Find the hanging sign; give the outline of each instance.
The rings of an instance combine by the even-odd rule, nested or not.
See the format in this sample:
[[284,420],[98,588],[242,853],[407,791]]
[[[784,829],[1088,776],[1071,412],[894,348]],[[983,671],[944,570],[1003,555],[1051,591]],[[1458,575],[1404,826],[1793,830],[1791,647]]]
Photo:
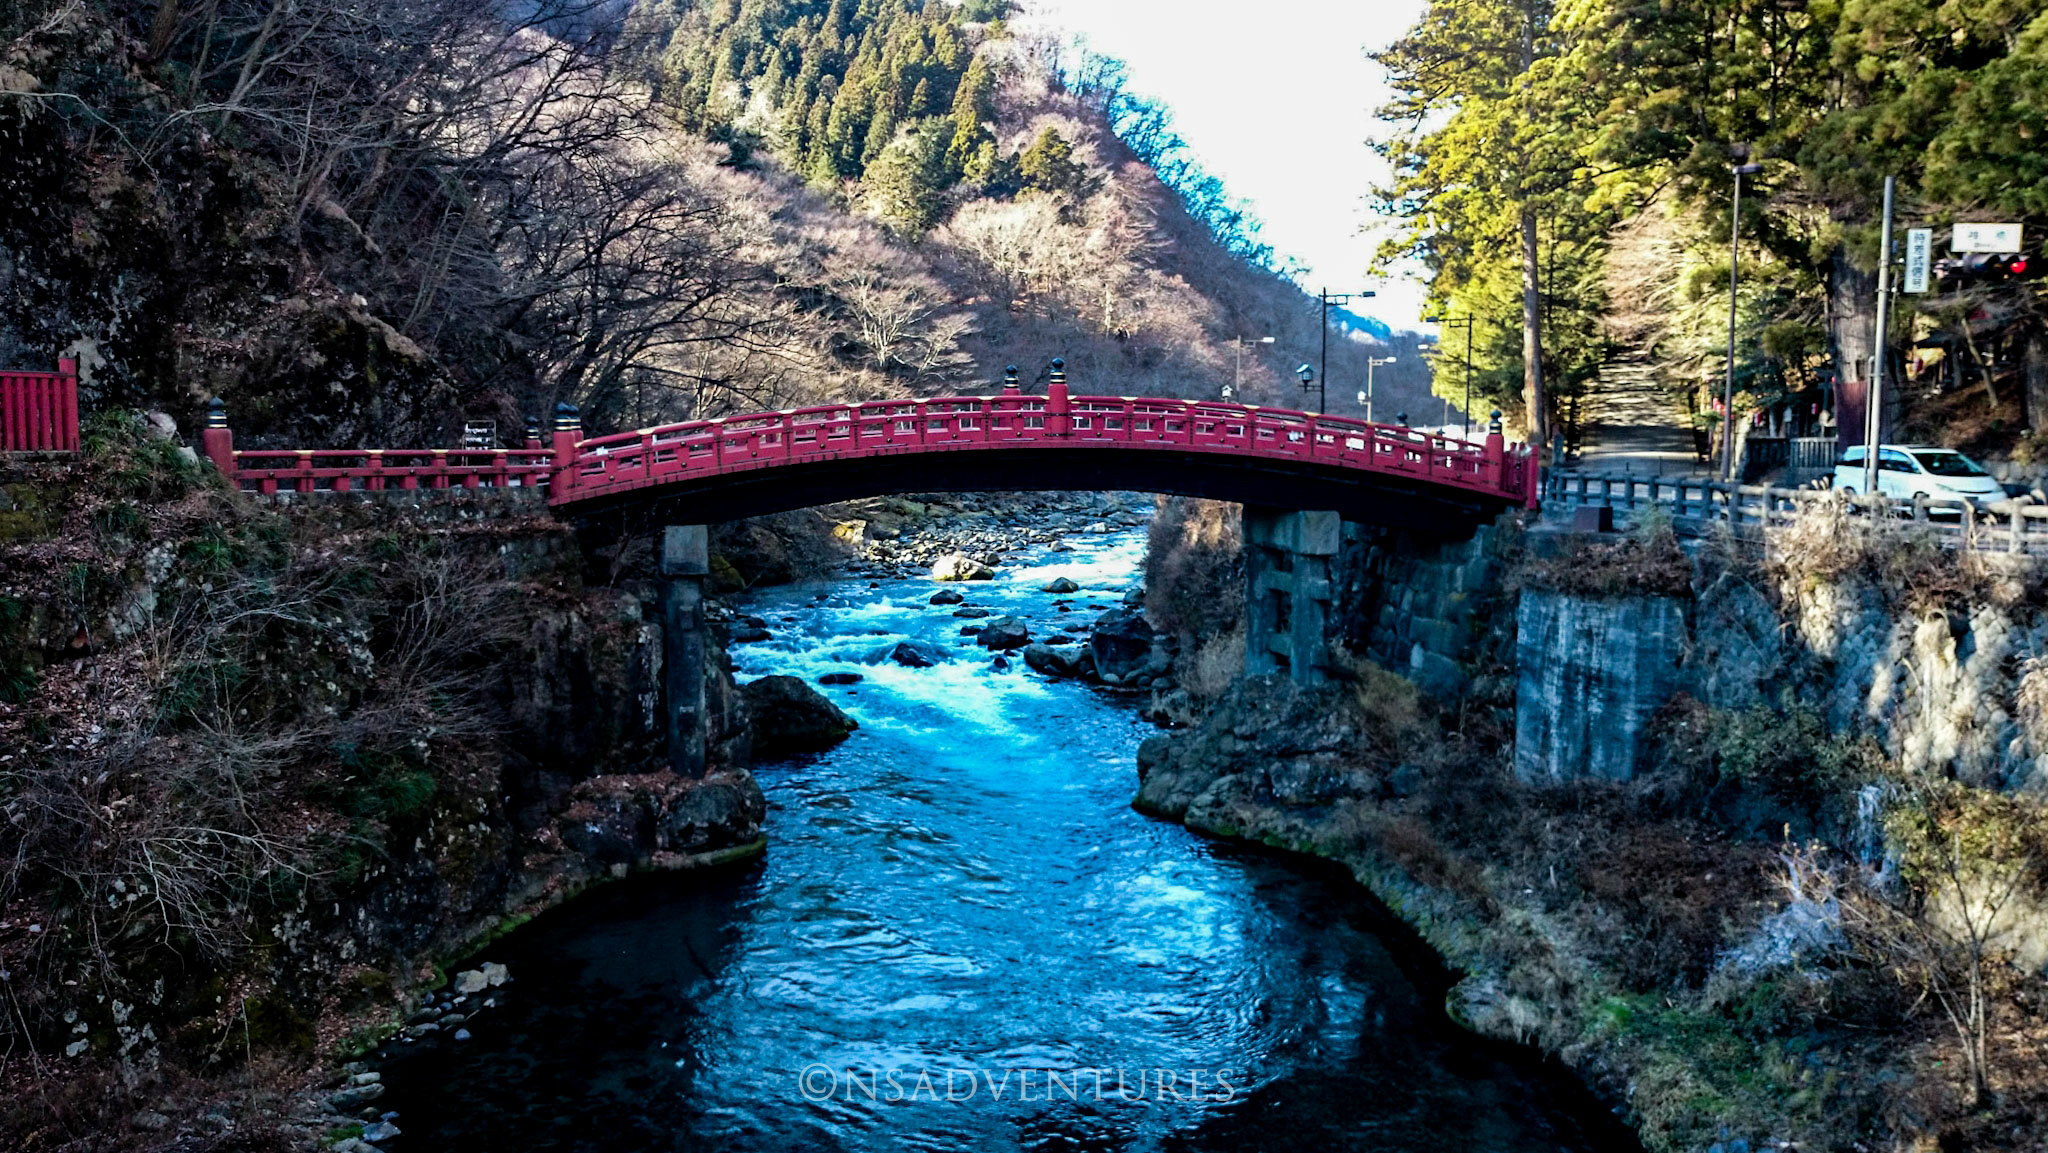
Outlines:
[[1925,293],[1929,291],[1932,237],[1933,230],[1929,228],[1914,228],[1906,230],[1905,265],[1903,291],[1907,293]]
[[2018,223],[1958,223],[1953,225],[1951,251],[1958,252],[2015,253],[2022,251],[2022,225]]

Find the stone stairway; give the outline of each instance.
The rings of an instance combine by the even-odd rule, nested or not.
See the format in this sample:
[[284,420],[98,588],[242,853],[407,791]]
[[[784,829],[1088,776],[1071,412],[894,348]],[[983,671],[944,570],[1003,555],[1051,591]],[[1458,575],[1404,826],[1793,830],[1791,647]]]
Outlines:
[[1599,381],[1583,400],[1581,449],[1573,467],[1580,471],[1643,475],[1704,475],[1710,470],[1696,458],[1690,422],[1685,412],[1658,381],[1646,356],[1618,350],[1602,367]]

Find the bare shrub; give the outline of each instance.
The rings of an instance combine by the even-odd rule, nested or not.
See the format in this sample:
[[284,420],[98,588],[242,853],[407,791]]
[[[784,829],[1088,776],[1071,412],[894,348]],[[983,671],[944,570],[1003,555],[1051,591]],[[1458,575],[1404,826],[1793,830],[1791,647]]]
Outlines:
[[1648,595],[1682,597],[1690,595],[1693,572],[1692,561],[1680,547],[1668,520],[1647,520],[1639,524],[1637,531],[1612,541],[1573,539],[1564,551],[1550,555],[1528,554],[1510,577],[1510,586],[1586,597],[1611,598]]
[[1244,609],[1243,570],[1240,507],[1230,503],[1175,497],[1161,497],[1149,529],[1146,575],[1146,612],[1155,626],[1179,638],[1185,650],[1192,650],[1205,638],[1216,636],[1242,624]]

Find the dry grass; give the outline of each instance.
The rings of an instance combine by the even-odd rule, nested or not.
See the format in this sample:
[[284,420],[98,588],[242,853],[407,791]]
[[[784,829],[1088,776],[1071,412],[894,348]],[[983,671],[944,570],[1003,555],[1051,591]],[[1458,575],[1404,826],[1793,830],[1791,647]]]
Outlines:
[[1609,541],[1575,535],[1561,550],[1545,554],[1531,549],[1509,577],[1510,590],[1528,589],[1601,599],[1637,596],[1690,596],[1693,576],[1693,562],[1680,547],[1668,522],[1645,521],[1634,533]]

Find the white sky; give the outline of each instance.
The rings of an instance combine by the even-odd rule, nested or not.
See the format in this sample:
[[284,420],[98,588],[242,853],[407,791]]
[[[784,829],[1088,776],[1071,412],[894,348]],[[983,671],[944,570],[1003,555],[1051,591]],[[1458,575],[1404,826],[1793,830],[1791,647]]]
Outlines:
[[1365,143],[1378,126],[1372,112],[1386,99],[1385,75],[1365,54],[1389,44],[1421,16],[1422,0],[1027,0],[1028,10],[1056,26],[1084,36],[1092,49],[1127,62],[1131,90],[1163,101],[1173,111],[1176,128],[1204,167],[1221,178],[1231,195],[1248,200],[1264,223],[1263,240],[1308,267],[1299,279],[1310,292],[1378,290],[1378,298],[1353,305],[1401,329],[1419,327],[1424,287],[1410,279],[1376,283],[1365,275],[1378,241],[1360,227],[1385,228],[1368,213],[1367,193],[1387,180],[1386,165]]

